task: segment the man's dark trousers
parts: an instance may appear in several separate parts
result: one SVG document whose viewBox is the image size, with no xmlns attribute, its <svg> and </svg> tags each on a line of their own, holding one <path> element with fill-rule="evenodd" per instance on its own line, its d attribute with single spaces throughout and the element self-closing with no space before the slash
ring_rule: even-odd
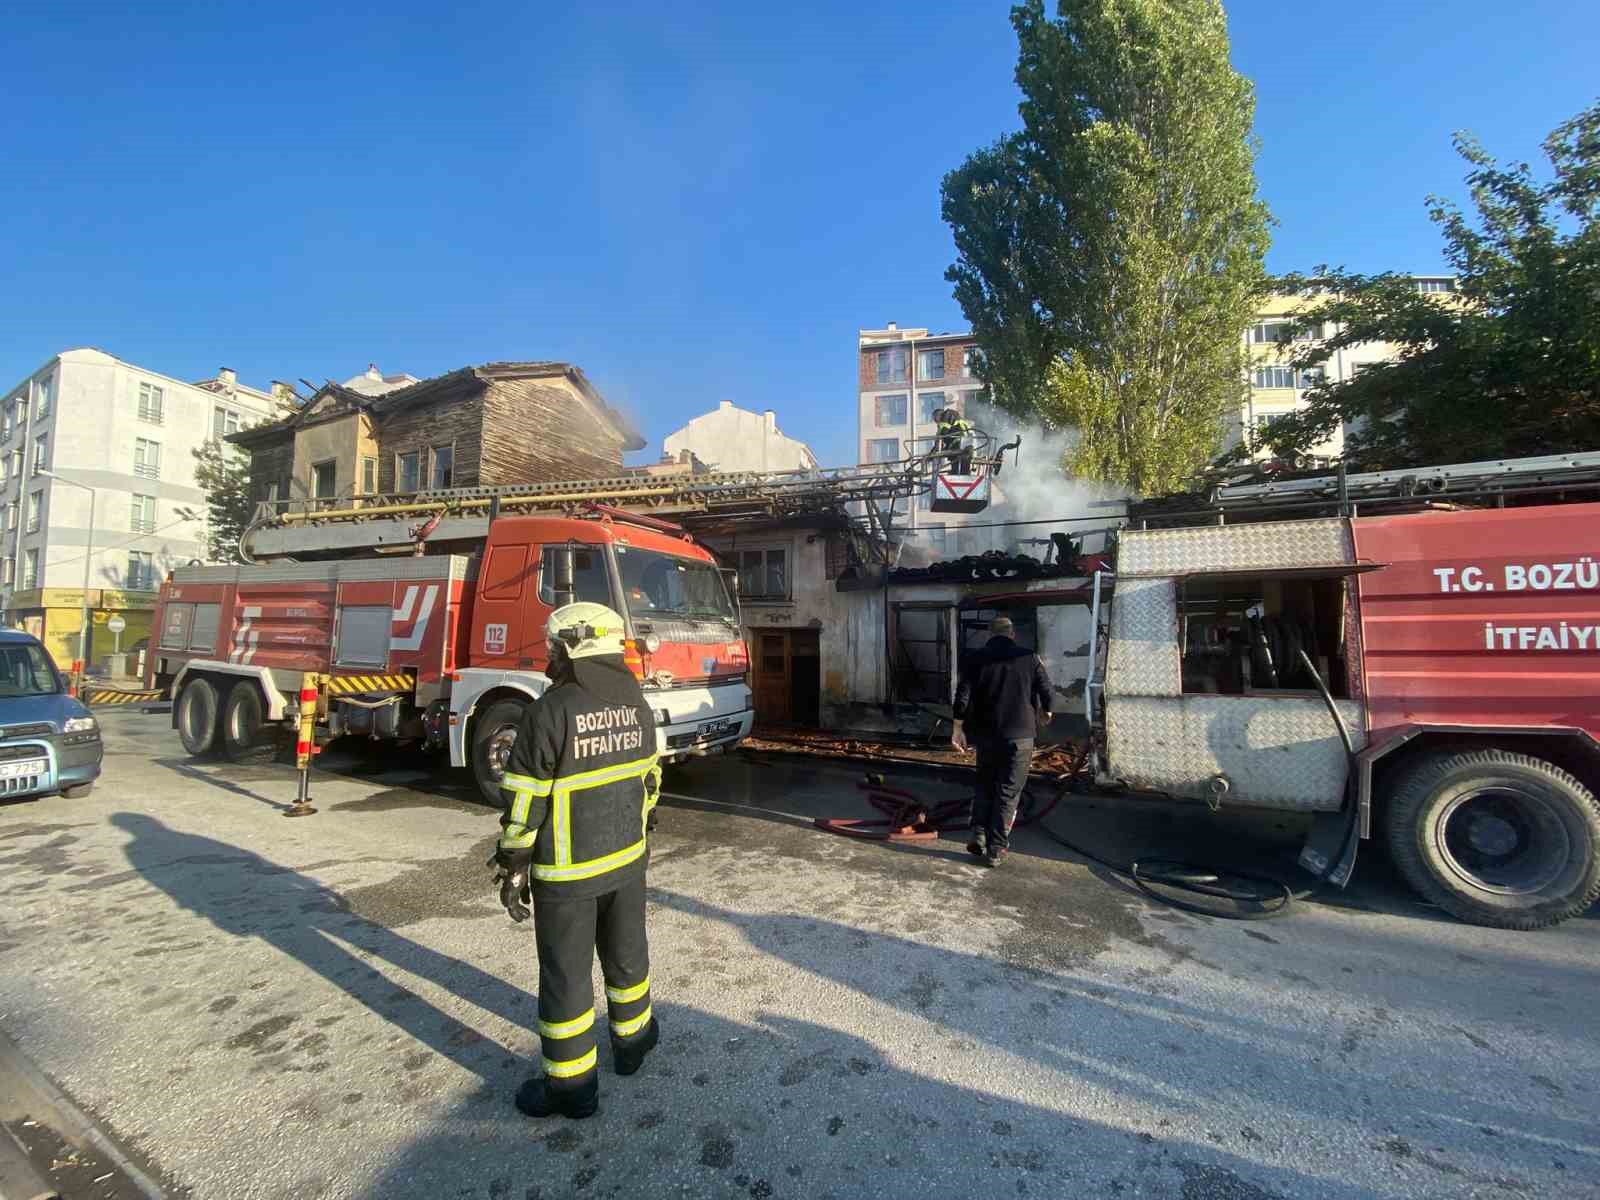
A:
<svg viewBox="0 0 1600 1200">
<path fill-rule="evenodd" d="M 985 739 L 976 744 L 976 790 L 971 824 L 975 835 L 983 839 L 989 852 L 1008 849 L 1010 835 L 1031 762 L 1034 739 L 1019 740 Z"/>
</svg>

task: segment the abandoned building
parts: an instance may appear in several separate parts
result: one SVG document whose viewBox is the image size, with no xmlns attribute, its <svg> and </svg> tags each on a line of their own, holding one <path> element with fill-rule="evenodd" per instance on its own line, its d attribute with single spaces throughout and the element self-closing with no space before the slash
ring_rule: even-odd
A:
<svg viewBox="0 0 1600 1200">
<path fill-rule="evenodd" d="M 629 421 L 604 401 L 578 367 L 558 362 L 497 362 L 463 369 L 376 394 L 367 389 L 328 382 L 298 411 L 283 420 L 236 432 L 226 439 L 250 454 L 250 492 L 253 502 L 336 500 L 438 489 L 619 475 L 624 452 L 643 448 L 646 443 Z"/>
</svg>

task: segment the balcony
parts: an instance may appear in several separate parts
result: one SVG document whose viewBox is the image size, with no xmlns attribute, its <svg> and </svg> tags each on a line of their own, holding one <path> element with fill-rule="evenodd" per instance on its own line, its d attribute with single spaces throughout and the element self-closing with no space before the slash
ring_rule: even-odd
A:
<svg viewBox="0 0 1600 1200">
<path fill-rule="evenodd" d="M 134 462 L 133 473 L 137 476 L 154 479 L 159 478 L 159 462 Z"/>
</svg>

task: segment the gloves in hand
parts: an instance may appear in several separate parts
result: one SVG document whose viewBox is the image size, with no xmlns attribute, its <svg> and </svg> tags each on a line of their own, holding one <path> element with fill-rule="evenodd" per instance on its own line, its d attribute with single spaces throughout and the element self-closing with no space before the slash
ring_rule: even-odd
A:
<svg viewBox="0 0 1600 1200">
<path fill-rule="evenodd" d="M 513 922 L 520 923 L 531 915 L 528 905 L 531 901 L 530 876 L 534 850 L 530 847 L 522 849 L 499 848 L 490 863 L 496 868 L 495 880 L 501 885 L 499 898 Z"/>
</svg>

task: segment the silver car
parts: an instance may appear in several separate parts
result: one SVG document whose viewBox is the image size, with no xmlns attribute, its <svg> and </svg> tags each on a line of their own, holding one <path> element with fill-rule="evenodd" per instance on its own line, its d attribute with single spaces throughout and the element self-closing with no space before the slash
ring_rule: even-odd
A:
<svg viewBox="0 0 1600 1200">
<path fill-rule="evenodd" d="M 103 747 L 97 721 L 84 704 L 67 694 L 66 684 L 38 639 L 18 630 L 0 630 L 0 800 L 24 796 L 40 796 L 58 792 L 70 797 L 86 796 L 102 771 Z"/>
</svg>

